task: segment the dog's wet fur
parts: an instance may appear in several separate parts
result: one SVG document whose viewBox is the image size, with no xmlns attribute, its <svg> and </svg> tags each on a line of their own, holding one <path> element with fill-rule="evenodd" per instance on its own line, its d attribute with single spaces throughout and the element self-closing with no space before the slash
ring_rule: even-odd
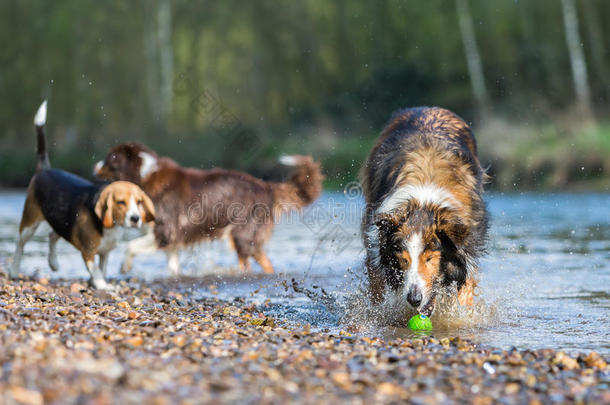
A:
<svg viewBox="0 0 610 405">
<path fill-rule="evenodd" d="M 274 224 L 274 219 L 284 211 L 298 210 L 313 202 L 321 194 L 323 177 L 318 163 L 308 156 L 287 156 L 284 160 L 294 168 L 294 172 L 286 182 L 278 183 L 266 182 L 243 172 L 221 169 L 202 170 L 182 167 L 170 158 L 160 156 L 140 143 L 125 143 L 113 147 L 108 153 L 104 161 L 98 163 L 94 171 L 99 178 L 107 180 L 128 180 L 140 185 L 153 200 L 157 212 L 154 233 L 155 248 L 177 255 L 178 250 L 204 240 L 226 238 L 237 253 L 240 269 L 250 270 L 249 258 L 253 257 L 265 272 L 272 273 L 273 268 L 263 248 L 266 242 L 270 239 Z M 131 258 L 129 252 L 138 253 L 137 248 L 129 249 L 124 272 L 129 270 Z M 170 263 L 170 270 L 177 274 L 179 265 Z"/>
<path fill-rule="evenodd" d="M 434 107 L 419 107 L 401 110 L 394 113 L 360 171 L 366 205 L 363 223 L 363 236 L 367 255 L 366 264 L 369 277 L 371 300 L 380 305 L 386 300 L 401 300 L 423 314 L 430 315 L 434 309 L 436 294 L 456 284 L 460 303 L 471 306 L 475 292 L 478 259 L 483 252 L 487 240 L 488 218 L 485 204 L 482 197 L 486 176 L 477 157 L 476 141 L 468 124 L 450 110 Z"/>
</svg>

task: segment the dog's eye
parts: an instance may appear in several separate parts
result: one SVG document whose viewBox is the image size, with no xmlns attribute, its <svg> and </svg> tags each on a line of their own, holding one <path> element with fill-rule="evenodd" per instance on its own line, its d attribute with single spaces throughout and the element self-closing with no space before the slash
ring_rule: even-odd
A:
<svg viewBox="0 0 610 405">
<path fill-rule="evenodd" d="M 427 258 L 426 259 L 427 264 L 429 262 L 431 262 L 432 258 L 432 256 L 430 256 Z"/>
<path fill-rule="evenodd" d="M 126 202 L 124 200 L 120 200 L 116 202 L 118 203 L 116 204 L 122 205 L 126 205 Z"/>
<path fill-rule="evenodd" d="M 401 255 L 400 254 L 397 258 L 400 264 L 401 263 L 404 267 L 408 267 L 410 262 L 409 259 Z"/>
</svg>

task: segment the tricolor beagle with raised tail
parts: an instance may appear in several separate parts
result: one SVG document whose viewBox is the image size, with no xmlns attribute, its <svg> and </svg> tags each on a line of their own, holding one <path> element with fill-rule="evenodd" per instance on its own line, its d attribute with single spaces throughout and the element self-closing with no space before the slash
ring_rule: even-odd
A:
<svg viewBox="0 0 610 405">
<path fill-rule="evenodd" d="M 49 238 L 49 264 L 52 270 L 57 271 L 56 243 L 61 236 L 80 251 L 91 276 L 90 283 L 93 287 L 100 289 L 113 289 L 105 280 L 105 276 L 108 254 L 116 245 L 120 237 L 121 227 L 139 227 L 144 223 L 154 220 L 155 212 L 152 200 L 136 185 L 126 181 L 119 181 L 103 184 L 95 184 L 73 174 L 60 170 L 51 168 L 48 157 L 44 129 L 47 105 L 45 100 L 39 108 L 34 121 L 37 131 L 37 165 L 35 174 L 30 181 L 19 229 L 19 238 L 10 272 L 11 279 L 18 277 L 25 244 L 31 238 L 42 221 L 48 222 L 52 229 Z M 99 265 L 95 263 L 95 254 L 99 255 Z"/>
</svg>

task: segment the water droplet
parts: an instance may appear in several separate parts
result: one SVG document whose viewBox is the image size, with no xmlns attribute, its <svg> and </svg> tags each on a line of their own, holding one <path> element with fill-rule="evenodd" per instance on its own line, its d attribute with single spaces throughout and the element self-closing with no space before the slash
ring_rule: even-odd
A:
<svg viewBox="0 0 610 405">
<path fill-rule="evenodd" d="M 486 362 L 483 364 L 483 368 L 487 373 L 492 374 L 496 373 L 495 372 L 495 369 L 490 363 Z"/>
</svg>

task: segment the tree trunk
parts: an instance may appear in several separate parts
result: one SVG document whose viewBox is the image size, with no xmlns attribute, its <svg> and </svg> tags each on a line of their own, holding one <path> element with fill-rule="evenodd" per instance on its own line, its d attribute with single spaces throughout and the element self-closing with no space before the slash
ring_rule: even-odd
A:
<svg viewBox="0 0 610 405">
<path fill-rule="evenodd" d="M 472 18 L 469 7 L 468 0 L 456 0 L 456 6 L 460 30 L 472 88 L 480 118 L 484 118 L 488 116 L 490 111 L 489 98 L 486 87 L 484 77 L 482 64 L 476 40 Z"/>
<path fill-rule="evenodd" d="M 599 6 L 591 0 L 586 0 L 582 2 L 583 6 L 585 25 L 587 29 L 591 51 L 592 60 L 598 77 L 601 81 L 602 87 L 606 87 L 606 85 L 609 81 L 607 71 L 605 65 L 605 55 L 603 31 L 600 23 Z M 592 80 L 594 84 L 596 81 Z"/>
<path fill-rule="evenodd" d="M 572 71 L 575 90 L 577 99 L 577 108 L 584 114 L 591 115 L 590 94 L 590 90 L 588 82 L 586 63 L 582 47 L 582 44 L 579 32 L 578 18 L 574 0 L 561 0 L 566 37 L 566 41 L 568 49 Z"/>
<path fill-rule="evenodd" d="M 172 110 L 172 89 L 173 67 L 173 51 L 171 39 L 171 9 L 170 0 L 159 0 L 157 11 L 157 34 L 159 50 L 160 68 L 160 86 L 161 108 L 165 121 Z"/>
<path fill-rule="evenodd" d="M 148 21 L 147 25 L 148 29 L 145 40 L 145 48 L 148 60 L 147 73 L 147 79 L 149 94 L 149 104 L 153 120 L 155 120 L 160 128 L 166 128 L 167 120 L 172 108 L 172 102 L 173 50 L 171 40 L 171 8 L 169 0 L 157 0 L 152 15 L 147 16 Z"/>
</svg>

